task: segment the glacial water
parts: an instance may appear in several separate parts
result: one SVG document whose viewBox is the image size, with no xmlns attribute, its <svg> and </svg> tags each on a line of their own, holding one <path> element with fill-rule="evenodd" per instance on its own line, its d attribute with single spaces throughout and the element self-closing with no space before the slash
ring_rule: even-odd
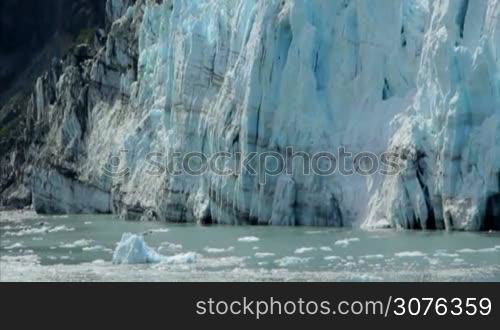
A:
<svg viewBox="0 0 500 330">
<path fill-rule="evenodd" d="M 421 232 L 388 230 L 372 231 L 301 227 L 253 227 L 213 226 L 209 227 L 149 222 L 127 222 L 112 216 L 59 216 L 45 217 L 29 212 L 1 212 L 0 217 L 0 281 L 7 281 L 500 281 L 500 233 L 440 232 Z M 146 264 L 113 264 L 113 254 L 124 233 L 142 234 L 147 245 L 170 261 Z"/>
</svg>

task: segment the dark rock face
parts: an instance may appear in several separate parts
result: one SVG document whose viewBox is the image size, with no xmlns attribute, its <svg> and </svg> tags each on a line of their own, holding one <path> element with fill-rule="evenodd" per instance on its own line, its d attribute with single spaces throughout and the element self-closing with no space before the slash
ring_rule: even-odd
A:
<svg viewBox="0 0 500 330">
<path fill-rule="evenodd" d="M 105 0 L 76 0 L 72 1 L 62 0 L 1 0 L 0 5 L 0 206 L 18 208 L 31 204 L 31 193 L 24 175 L 24 165 L 29 157 L 28 147 L 42 138 L 43 125 L 37 125 L 37 130 L 29 130 L 30 122 L 29 113 L 34 104 L 31 96 L 34 89 L 36 79 L 49 69 L 42 80 L 49 81 L 54 87 L 57 78 L 62 72 L 62 65 L 60 61 L 69 51 L 78 60 L 88 57 L 89 47 L 77 46 L 82 43 L 87 43 L 104 32 L 100 32 L 105 25 Z M 55 98 L 55 92 L 52 88 L 46 90 L 48 103 Z"/>
<path fill-rule="evenodd" d="M 104 25 L 105 11 L 105 3 L 101 0 L 77 0 L 73 1 L 61 0 L 2 0 L 0 4 L 0 105 L 8 96 L 8 91 L 24 71 L 29 68 L 36 57 L 41 55 L 45 60 L 41 60 L 38 67 L 32 68 L 34 77 L 46 69 L 51 57 L 60 57 L 75 38 L 86 31 Z M 24 79 L 16 89 L 29 86 L 32 81 Z"/>
<path fill-rule="evenodd" d="M 4 84 L 1 92 L 7 94 L 5 104 L 0 111 L 0 209 L 21 208 L 32 205 L 38 213 L 111 213 L 113 208 L 111 186 L 105 181 L 82 174 L 88 152 L 87 148 L 90 112 L 98 102 L 128 97 L 120 93 L 122 76 L 137 76 L 138 38 L 137 30 L 140 25 L 142 16 L 142 6 L 137 6 L 133 15 L 115 24 L 110 23 L 123 15 L 128 7 L 135 0 L 121 0 L 111 7 L 110 2 L 98 0 L 64 1 L 46 1 L 50 9 L 47 17 L 33 20 L 32 29 L 48 24 L 43 34 L 35 38 L 37 43 L 29 49 L 38 49 L 38 53 L 25 60 L 34 73 L 16 72 L 9 86 Z M 13 54 L 31 52 L 14 42 L 18 48 L 8 51 Z M 37 0 L 29 3 L 36 9 Z M 19 36 L 26 32 L 19 28 Z M 6 45 L 13 42 L 4 39 Z M 17 8 L 13 1 L 12 6 Z"/>
</svg>

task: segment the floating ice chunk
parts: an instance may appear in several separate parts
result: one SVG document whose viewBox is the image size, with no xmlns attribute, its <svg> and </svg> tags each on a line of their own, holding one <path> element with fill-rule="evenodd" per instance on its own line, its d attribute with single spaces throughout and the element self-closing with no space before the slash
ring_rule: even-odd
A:
<svg viewBox="0 0 500 330">
<path fill-rule="evenodd" d="M 195 263 L 199 257 L 198 254 L 191 252 L 170 256 L 163 256 L 147 245 L 142 235 L 136 235 L 129 233 L 125 233 L 115 250 L 113 257 L 113 264 L 147 264 L 151 263 L 174 264 L 184 264 Z"/>
<path fill-rule="evenodd" d="M 451 258 L 455 258 L 459 257 L 459 254 L 455 253 L 449 253 L 445 251 L 438 251 L 432 256 L 437 257 Z"/>
<path fill-rule="evenodd" d="M 320 250 L 326 252 L 330 252 L 334 250 L 332 248 L 327 246 L 322 246 L 324 247 L 320 247 Z"/>
<path fill-rule="evenodd" d="M 311 260 L 311 258 L 307 258 L 293 257 L 289 256 L 291 257 L 286 257 L 276 260 L 275 261 L 276 264 L 281 267 L 285 267 L 293 265 L 305 264 Z"/>
<path fill-rule="evenodd" d="M 199 255 L 193 252 L 186 252 L 188 253 L 184 253 L 172 256 L 161 256 L 161 261 L 159 261 L 163 264 L 191 264 L 196 263 L 199 257 Z"/>
<path fill-rule="evenodd" d="M 261 240 L 257 237 L 253 236 L 249 236 L 247 237 L 242 237 L 238 239 L 238 242 L 242 242 L 246 243 L 257 242 Z"/>
<path fill-rule="evenodd" d="M 75 228 L 64 226 L 66 225 L 61 225 L 63 226 L 58 226 L 53 228 L 49 228 L 48 231 L 49 233 L 66 232 L 70 232 L 75 231 Z"/>
<path fill-rule="evenodd" d="M 16 232 L 7 232 L 6 231 L 5 236 L 13 236 L 18 237 L 32 235 L 46 234 L 50 228 L 45 226 L 41 226 L 43 227 L 36 228 L 28 227 L 24 229 L 20 230 Z"/>
<path fill-rule="evenodd" d="M 226 253 L 229 252 L 234 251 L 234 247 L 230 247 L 225 249 L 223 248 L 217 248 L 205 247 L 204 249 L 207 253 L 214 254 Z"/>
<path fill-rule="evenodd" d="M 426 255 L 426 254 L 420 251 L 405 251 L 403 252 L 395 253 L 395 256 L 399 258 L 403 258 L 408 257 L 408 258 L 421 257 L 425 257 Z"/>
<path fill-rule="evenodd" d="M 9 246 L 4 247 L 5 250 L 9 250 L 20 249 L 24 248 L 24 245 L 21 243 L 17 243 L 13 244 Z"/>
<path fill-rule="evenodd" d="M 316 230 L 312 231 L 306 231 L 305 234 L 310 235 L 317 235 L 326 234 L 329 232 L 326 230 Z"/>
<path fill-rule="evenodd" d="M 150 231 L 153 233 L 166 233 L 170 231 L 169 229 L 165 228 L 162 228 L 158 229 L 154 229 Z"/>
<path fill-rule="evenodd" d="M 235 268 L 244 267 L 244 263 L 247 258 L 248 260 L 248 257 L 247 257 L 228 256 L 230 257 L 210 258 L 206 258 L 204 263 L 203 266 L 209 268 Z"/>
<path fill-rule="evenodd" d="M 161 245 L 158 250 L 158 251 L 162 251 L 165 249 L 171 251 L 178 251 L 183 249 L 183 247 L 182 245 L 168 242 L 163 242 L 165 243 L 161 243 Z"/>
<path fill-rule="evenodd" d="M 113 264 L 139 264 L 158 263 L 162 261 L 162 256 L 153 249 L 148 246 L 144 240 L 143 236 L 139 235 L 135 235 L 130 233 L 125 233 L 119 243 L 114 252 L 113 259 Z"/>
<path fill-rule="evenodd" d="M 65 249 L 82 248 L 87 246 L 93 243 L 93 240 L 90 240 L 83 239 L 72 242 L 74 243 L 61 244 L 60 247 Z"/>
<path fill-rule="evenodd" d="M 457 253 L 465 254 L 482 253 L 489 253 L 500 252 L 500 249 L 496 248 L 498 247 L 494 247 L 492 248 L 474 249 L 466 248 L 458 250 L 457 249 Z"/>
<path fill-rule="evenodd" d="M 87 247 L 83 247 L 82 251 L 83 250 L 85 252 L 92 252 L 101 251 L 111 253 L 113 253 L 113 250 L 100 245 L 94 245 L 96 246 Z"/>
<path fill-rule="evenodd" d="M 351 243 L 355 242 L 359 242 L 361 240 L 358 238 L 346 238 L 348 239 L 339 240 L 334 243 L 337 246 L 344 247 L 344 248 L 351 244 Z"/>
<path fill-rule="evenodd" d="M 50 233 L 65 232 L 70 232 L 75 230 L 76 229 L 72 228 L 62 225 L 64 226 L 59 226 L 51 228 L 51 227 L 44 224 L 39 225 L 41 226 L 33 227 L 25 227 L 22 229 L 16 232 L 9 232 L 5 233 L 5 236 L 16 236 L 18 237 L 32 235 L 37 235 Z"/>
<path fill-rule="evenodd" d="M 324 257 L 324 260 L 329 261 L 342 260 L 342 258 L 338 256 L 335 256 L 331 255 L 333 256 L 328 256 Z"/>
<path fill-rule="evenodd" d="M 312 252 L 317 250 L 316 248 L 312 247 L 303 247 L 295 250 L 295 254 L 303 254 Z"/>
<path fill-rule="evenodd" d="M 384 255 L 380 254 L 372 254 L 374 255 L 369 255 L 361 256 L 360 259 L 384 259 Z"/>
</svg>

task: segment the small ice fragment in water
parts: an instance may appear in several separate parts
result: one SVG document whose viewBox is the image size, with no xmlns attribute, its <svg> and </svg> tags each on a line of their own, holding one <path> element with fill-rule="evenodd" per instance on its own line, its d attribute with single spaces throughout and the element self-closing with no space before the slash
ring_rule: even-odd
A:
<svg viewBox="0 0 500 330">
<path fill-rule="evenodd" d="M 459 254 L 455 253 L 449 253 L 445 251 L 438 251 L 432 256 L 436 257 L 453 258 L 458 258 L 459 256 Z"/>
<path fill-rule="evenodd" d="M 334 243 L 336 246 L 340 246 L 345 248 L 346 247 L 352 243 L 354 242 L 358 242 L 361 240 L 358 238 L 346 238 L 348 239 L 339 240 Z"/>
<path fill-rule="evenodd" d="M 403 252 L 395 253 L 395 256 L 400 258 L 409 257 L 409 258 L 416 257 L 425 257 L 426 255 L 425 253 L 418 251 L 407 251 Z"/>
<path fill-rule="evenodd" d="M 164 264 L 189 264 L 196 263 L 199 257 L 199 255 L 193 252 L 189 252 L 180 254 L 172 256 L 165 257 L 167 256 L 161 256 L 161 263 Z"/>
<path fill-rule="evenodd" d="M 330 252 L 334 250 L 332 248 L 327 246 L 322 246 L 324 247 L 320 247 L 320 250 L 326 252 Z"/>
<path fill-rule="evenodd" d="M 214 254 L 218 254 L 223 253 L 230 252 L 234 250 L 234 247 L 230 247 L 226 249 L 222 248 L 217 248 L 205 247 L 204 249 L 207 253 Z"/>
<path fill-rule="evenodd" d="M 482 253 L 489 253 L 500 252 L 500 249 L 497 249 L 497 247 L 492 247 L 494 248 L 490 248 L 476 249 L 478 250 L 474 249 L 467 248 L 459 250 L 456 252 L 463 254 Z"/>
<path fill-rule="evenodd" d="M 153 233 L 166 233 L 170 231 L 169 229 L 165 228 L 160 228 L 158 229 L 154 229 L 150 231 Z"/>
<path fill-rule="evenodd" d="M 315 251 L 316 249 L 317 248 L 309 247 L 303 247 L 295 250 L 295 254 L 303 254 Z"/>
<path fill-rule="evenodd" d="M 242 237 L 238 239 L 238 242 L 244 242 L 246 243 L 257 242 L 261 240 L 257 237 L 253 236 L 249 236 L 247 237 Z"/>
<path fill-rule="evenodd" d="M 45 234 L 49 233 L 66 232 L 74 231 L 75 229 L 74 228 L 70 228 L 66 226 L 60 226 L 52 228 L 51 228 L 44 223 L 40 223 L 34 227 L 26 227 L 23 229 L 19 231 L 15 232 L 9 232 L 5 233 L 5 236 L 18 236 L 16 237 L 31 235 Z"/>
<path fill-rule="evenodd" d="M 285 257 L 274 261 L 277 265 L 281 267 L 286 267 L 291 265 L 295 265 L 307 263 L 311 258 L 290 257 Z"/>
<path fill-rule="evenodd" d="M 70 249 L 74 248 L 85 247 L 93 243 L 93 241 L 91 240 L 82 239 L 74 242 L 73 243 L 63 244 L 60 245 L 61 248 Z"/>
<path fill-rule="evenodd" d="M 360 259 L 383 259 L 384 257 L 384 255 L 380 254 L 372 254 L 374 255 L 369 255 L 361 256 Z"/>
<path fill-rule="evenodd" d="M 170 251 L 178 251 L 183 249 L 183 247 L 182 245 L 168 242 L 163 242 L 165 243 L 161 243 L 161 245 L 158 251 L 162 251 L 162 250 L 166 249 Z"/>
<path fill-rule="evenodd" d="M 3 248 L 6 250 L 9 250 L 20 249 L 24 248 L 23 244 L 21 243 L 16 243 L 11 245 Z"/>
<path fill-rule="evenodd" d="M 305 234 L 310 235 L 316 235 L 325 234 L 329 232 L 325 230 L 318 230 L 316 231 L 306 231 Z"/>
<path fill-rule="evenodd" d="M 66 232 L 70 232 L 75 231 L 75 228 L 68 227 L 64 225 L 60 226 L 58 226 L 48 230 L 49 233 Z"/>
<path fill-rule="evenodd" d="M 94 245 L 96 246 L 88 247 L 83 247 L 82 251 L 83 250 L 85 252 L 90 252 L 101 251 L 111 253 L 113 253 L 113 250 L 105 247 L 101 245 Z"/>
</svg>

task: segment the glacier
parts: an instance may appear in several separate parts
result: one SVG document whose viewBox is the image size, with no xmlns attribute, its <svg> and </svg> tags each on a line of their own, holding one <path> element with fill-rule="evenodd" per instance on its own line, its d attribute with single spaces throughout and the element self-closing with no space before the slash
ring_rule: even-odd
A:
<svg viewBox="0 0 500 330">
<path fill-rule="evenodd" d="M 13 198 L 29 190 L 37 213 L 112 213 L 135 219 L 224 224 L 387 227 L 413 229 L 500 230 L 500 152 L 499 148 L 500 72 L 500 0 L 328 0 L 107 0 L 106 7 L 109 26 L 105 40 L 96 40 L 94 45 L 83 45 L 37 80 L 28 111 L 26 138 L 29 142 L 22 174 L 8 194 Z M 288 146 L 310 154 L 345 147 L 352 153 L 367 152 L 379 154 L 389 151 L 401 156 L 405 167 L 398 175 L 303 175 L 300 169 L 267 178 L 265 185 L 258 179 L 266 173 L 220 176 L 210 172 L 199 175 L 148 175 L 147 154 L 160 153 L 171 159 L 175 153 L 243 153 L 284 152 Z M 108 176 L 104 170 L 112 158 L 118 158 L 125 175 Z M 230 159 L 222 167 L 232 167 Z"/>
</svg>

